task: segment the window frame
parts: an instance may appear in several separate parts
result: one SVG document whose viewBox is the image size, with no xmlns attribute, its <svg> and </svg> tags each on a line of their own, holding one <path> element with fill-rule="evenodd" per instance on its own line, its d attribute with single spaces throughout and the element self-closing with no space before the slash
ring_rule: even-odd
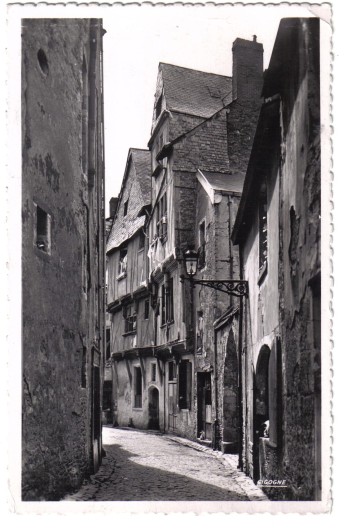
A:
<svg viewBox="0 0 347 531">
<path fill-rule="evenodd" d="M 178 405 L 180 410 L 192 410 L 192 390 L 193 384 L 192 380 L 193 372 L 192 362 L 189 360 L 181 360 L 178 366 L 178 397 L 179 395 Z"/>
<path fill-rule="evenodd" d="M 206 266 L 206 220 L 205 218 L 199 222 L 199 230 L 198 232 L 199 236 L 198 259 L 198 268 L 199 270 L 203 270 Z M 203 226 L 203 242 L 201 237 L 202 233 L 201 227 L 202 228 Z"/>
<path fill-rule="evenodd" d="M 168 278 L 168 283 L 167 287 L 164 282 L 161 287 L 161 327 L 172 324 L 174 321 L 174 298 L 173 293 L 174 295 L 173 282 L 173 277 Z"/>
<path fill-rule="evenodd" d="M 127 273 L 128 250 L 128 247 L 124 247 L 119 250 L 118 265 L 118 273 L 117 278 L 118 280 L 123 278 L 126 277 Z M 122 260 L 121 256 L 125 251 L 125 254 Z"/>
<path fill-rule="evenodd" d="M 34 236 L 33 240 L 34 246 L 38 251 L 44 255 L 50 256 L 52 247 L 51 228 L 51 215 L 38 204 L 39 203 L 34 202 L 35 214 L 34 232 Z M 41 228 L 39 228 L 39 215 L 41 211 L 46 219 L 40 221 L 44 221 L 45 229 L 41 234 Z M 44 247 L 42 247 L 41 240 L 42 240 Z"/>
<path fill-rule="evenodd" d="M 136 309 L 134 303 L 130 303 L 123 307 L 124 330 L 123 336 L 124 335 L 137 334 L 137 314 Z"/>
</svg>

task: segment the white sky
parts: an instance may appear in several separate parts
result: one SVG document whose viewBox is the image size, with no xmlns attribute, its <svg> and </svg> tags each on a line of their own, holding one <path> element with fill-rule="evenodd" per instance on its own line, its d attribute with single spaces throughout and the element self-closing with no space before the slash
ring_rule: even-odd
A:
<svg viewBox="0 0 347 531">
<path fill-rule="evenodd" d="M 258 42 L 262 42 L 264 47 L 264 69 L 268 66 L 280 19 L 289 16 L 311 16 L 307 8 L 296 6 L 167 6 L 115 6 L 103 14 L 104 26 L 107 32 L 104 38 L 105 122 L 106 178 L 106 216 L 108 212 L 108 200 L 119 193 L 129 147 L 146 148 L 150 135 L 151 124 L 158 65 L 160 61 L 205 71 L 231 76 L 232 70 L 232 43 L 238 37 L 249 39 L 256 33 Z"/>
</svg>

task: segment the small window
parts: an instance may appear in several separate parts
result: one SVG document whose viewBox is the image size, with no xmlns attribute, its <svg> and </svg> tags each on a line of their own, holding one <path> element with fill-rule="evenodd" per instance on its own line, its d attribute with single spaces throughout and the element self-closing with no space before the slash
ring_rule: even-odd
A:
<svg viewBox="0 0 347 531">
<path fill-rule="evenodd" d="M 37 248 L 46 253 L 50 254 L 51 248 L 51 220 L 49 215 L 42 209 L 36 204 L 36 221 L 35 236 L 34 240 Z"/>
<path fill-rule="evenodd" d="M 45 53 L 41 48 L 38 52 L 37 57 L 41 72 L 46 76 L 48 75 L 49 71 L 49 67 L 47 57 Z"/>
<path fill-rule="evenodd" d="M 133 305 L 131 304 L 124 307 L 123 314 L 125 324 L 124 329 L 124 333 L 132 333 L 136 332 L 137 319 L 137 315 Z"/>
<path fill-rule="evenodd" d="M 158 202 L 156 210 L 157 210 L 156 214 L 157 222 L 157 233 L 162 242 L 167 240 L 167 223 L 168 225 L 167 216 L 167 196 L 166 191 Z"/>
<path fill-rule="evenodd" d="M 169 381 L 177 380 L 176 379 L 176 365 L 174 361 L 170 361 L 169 364 Z"/>
<path fill-rule="evenodd" d="M 137 408 L 141 408 L 142 406 L 142 374 L 141 367 L 134 367 L 134 407 Z"/>
<path fill-rule="evenodd" d="M 127 248 L 124 248 L 120 250 L 119 258 L 118 271 L 118 276 L 122 276 L 126 275 L 127 269 Z"/>
<path fill-rule="evenodd" d="M 130 201 L 126 200 L 124 203 L 124 214 L 123 212 L 124 217 L 127 215 L 128 211 L 128 202 Z"/>
<path fill-rule="evenodd" d="M 150 303 L 149 299 L 146 299 L 145 301 L 144 318 L 146 320 L 150 319 L 149 318 L 149 313 Z"/>
<path fill-rule="evenodd" d="M 186 360 L 182 360 L 179 366 L 179 409 L 191 409 L 191 402 L 192 380 L 192 365 L 190 361 Z"/>
<path fill-rule="evenodd" d="M 198 267 L 199 269 L 203 269 L 205 267 L 206 263 L 205 251 L 206 237 L 206 232 L 205 221 L 202 221 L 199 225 L 199 238 L 198 259 Z"/>
<path fill-rule="evenodd" d="M 156 381 L 156 367 L 157 369 L 156 363 L 152 363 L 151 366 L 151 381 L 154 382 Z"/>
<path fill-rule="evenodd" d="M 110 328 L 106 328 L 106 360 L 108 360 L 109 359 L 111 354 L 110 335 Z"/>
<path fill-rule="evenodd" d="M 174 321 L 173 293 L 173 278 L 169 278 L 167 282 L 162 286 L 161 309 L 161 324 L 163 325 L 167 323 L 170 323 Z"/>
<path fill-rule="evenodd" d="M 142 251 L 144 249 L 145 245 L 145 234 L 143 230 L 141 230 L 139 234 L 139 251 Z"/>
<path fill-rule="evenodd" d="M 196 327 L 196 348 L 197 352 L 201 354 L 203 350 L 203 340 L 204 322 L 203 313 L 201 310 L 197 312 Z"/>
</svg>

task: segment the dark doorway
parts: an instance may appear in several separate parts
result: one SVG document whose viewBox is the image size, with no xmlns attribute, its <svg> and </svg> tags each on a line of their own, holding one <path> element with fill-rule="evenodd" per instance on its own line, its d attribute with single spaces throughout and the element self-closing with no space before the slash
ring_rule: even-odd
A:
<svg viewBox="0 0 347 531">
<path fill-rule="evenodd" d="M 211 372 L 197 372 L 197 392 L 198 404 L 197 419 L 198 437 L 202 440 L 212 441 L 212 404 L 211 381 Z"/>
<path fill-rule="evenodd" d="M 253 438 L 254 443 L 253 448 L 253 479 L 255 483 L 260 479 L 259 444 L 259 439 L 264 435 L 264 431 L 263 427 L 265 422 L 269 420 L 269 368 L 270 350 L 268 346 L 263 346 L 260 351 L 257 363 L 254 384 L 254 420 L 253 427 L 254 431 Z"/>
<path fill-rule="evenodd" d="M 168 365 L 168 380 L 169 378 L 168 385 L 168 426 L 170 431 L 175 431 L 177 424 L 177 369 L 175 361 L 170 361 Z"/>
<path fill-rule="evenodd" d="M 239 369 L 237 349 L 232 329 L 230 331 L 226 347 L 223 384 L 223 407 L 222 430 L 222 449 L 223 453 L 237 454 L 239 452 L 240 428 L 239 393 Z"/>
<path fill-rule="evenodd" d="M 148 392 L 149 398 L 149 403 L 148 410 L 149 414 L 148 429 L 154 429 L 159 430 L 159 390 L 155 387 L 151 387 Z"/>
<path fill-rule="evenodd" d="M 101 463 L 101 397 L 100 374 L 100 367 L 93 366 L 92 376 L 93 410 L 93 457 L 94 473 L 97 471 Z"/>
</svg>

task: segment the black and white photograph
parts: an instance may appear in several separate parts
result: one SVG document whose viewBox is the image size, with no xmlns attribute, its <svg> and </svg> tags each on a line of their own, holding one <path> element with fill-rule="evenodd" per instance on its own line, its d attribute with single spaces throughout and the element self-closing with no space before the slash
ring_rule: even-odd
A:
<svg viewBox="0 0 347 531">
<path fill-rule="evenodd" d="M 18 277 L 11 372 L 14 389 L 13 430 L 18 429 L 9 486 L 21 512 L 51 507 L 93 511 L 93 502 L 107 502 L 105 510 L 131 507 L 136 511 L 255 512 L 324 513 L 331 501 L 329 252 L 330 174 L 329 109 L 331 6 L 327 4 L 184 4 L 47 5 L 8 4 L 8 29 L 18 36 L 9 72 L 14 81 L 13 104 L 9 104 L 9 136 L 14 155 L 11 220 L 18 231 L 12 270 Z"/>
</svg>

